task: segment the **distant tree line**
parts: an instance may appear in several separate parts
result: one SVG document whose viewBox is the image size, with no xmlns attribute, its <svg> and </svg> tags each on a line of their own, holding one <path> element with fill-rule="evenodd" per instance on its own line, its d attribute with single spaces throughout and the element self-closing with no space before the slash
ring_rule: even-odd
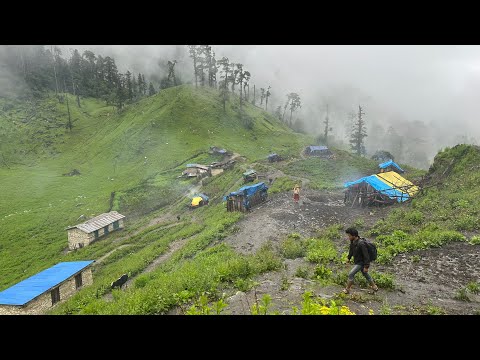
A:
<svg viewBox="0 0 480 360">
<path fill-rule="evenodd" d="M 82 54 L 75 48 L 69 58 L 63 57 L 61 49 L 55 46 L 47 47 L 43 45 L 25 46 L 8 46 L 3 46 L 4 53 L 3 62 L 9 72 L 24 79 L 28 96 L 40 97 L 50 90 L 58 95 L 62 93 L 69 93 L 77 97 L 77 105 L 80 106 L 80 97 L 92 97 L 102 99 L 109 105 L 113 105 L 121 109 L 125 103 L 133 102 L 156 93 L 154 85 L 146 80 L 143 73 L 134 74 L 128 70 L 124 73 L 119 72 L 114 58 L 108 56 L 104 57 L 96 54 L 89 50 L 85 50 Z M 164 84 L 166 88 L 170 84 Z"/>
</svg>

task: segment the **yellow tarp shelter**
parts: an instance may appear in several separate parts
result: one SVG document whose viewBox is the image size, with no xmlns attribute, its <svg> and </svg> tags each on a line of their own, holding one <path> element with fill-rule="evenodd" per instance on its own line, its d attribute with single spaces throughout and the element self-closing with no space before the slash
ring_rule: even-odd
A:
<svg viewBox="0 0 480 360">
<path fill-rule="evenodd" d="M 385 183 L 405 193 L 406 192 L 412 198 L 419 190 L 419 188 L 409 181 L 397 173 L 393 171 L 388 172 L 376 174 L 378 178 Z"/>
<path fill-rule="evenodd" d="M 202 197 L 194 197 L 192 200 L 191 205 L 194 206 L 198 206 L 201 201 L 203 200 Z"/>
</svg>

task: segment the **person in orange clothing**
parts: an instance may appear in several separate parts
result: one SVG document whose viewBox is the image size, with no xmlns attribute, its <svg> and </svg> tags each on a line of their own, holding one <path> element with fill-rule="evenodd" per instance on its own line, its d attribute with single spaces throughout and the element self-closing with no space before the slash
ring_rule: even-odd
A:
<svg viewBox="0 0 480 360">
<path fill-rule="evenodd" d="M 298 203 L 300 198 L 300 186 L 297 184 L 296 184 L 293 190 L 293 198 L 295 203 Z"/>
</svg>

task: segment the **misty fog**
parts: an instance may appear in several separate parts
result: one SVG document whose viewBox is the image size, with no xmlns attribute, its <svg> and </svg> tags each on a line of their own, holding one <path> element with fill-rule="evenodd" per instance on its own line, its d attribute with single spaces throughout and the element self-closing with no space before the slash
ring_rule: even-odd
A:
<svg viewBox="0 0 480 360">
<path fill-rule="evenodd" d="M 332 131 L 330 145 L 348 147 L 352 111 L 357 113 L 359 104 L 364 110 L 368 136 L 365 140 L 367 155 L 383 149 L 396 153 L 396 160 L 426 169 L 439 149 L 459 143 L 477 143 L 480 127 L 475 120 L 480 104 L 477 98 L 480 82 L 480 46 L 432 45 L 211 45 L 216 58 L 228 57 L 231 62 L 242 63 L 245 69 L 251 72 L 250 90 L 271 87 L 268 110 L 273 113 L 278 106 L 283 106 L 288 93 L 295 92 L 300 95 L 302 106 L 297 112 L 296 120 L 302 123 L 305 132 L 317 135 L 323 134 L 327 103 Z M 166 74 L 168 60 L 178 60 L 176 70 L 183 82 L 193 82 L 192 62 L 186 45 L 59 45 L 65 58 L 75 48 L 81 53 L 87 49 L 101 55 L 114 57 L 120 71 L 142 72 L 154 82 Z M 0 96 L 14 84 L 14 80 L 0 68 Z"/>
</svg>

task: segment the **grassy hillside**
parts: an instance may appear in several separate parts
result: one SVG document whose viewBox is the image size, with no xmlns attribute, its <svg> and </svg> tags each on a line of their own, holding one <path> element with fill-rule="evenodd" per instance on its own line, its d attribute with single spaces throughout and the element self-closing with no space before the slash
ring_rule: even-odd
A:
<svg viewBox="0 0 480 360">
<path fill-rule="evenodd" d="M 127 314 L 159 314 L 207 293 L 210 300 L 218 300 L 223 287 L 232 285 L 241 290 L 250 288 L 255 275 L 277 269 L 282 265 L 279 254 L 267 246 L 254 255 L 246 256 L 238 254 L 220 240 L 237 230 L 235 223 L 244 216 L 239 213 L 226 213 L 222 201 L 223 195 L 242 186 L 241 173 L 253 165 L 260 172 L 279 170 L 285 174 L 275 180 L 270 193 L 290 190 L 297 179 L 307 179 L 306 186 L 318 189 L 342 188 L 344 182 L 375 173 L 377 169 L 377 162 L 334 149 L 336 160 L 300 157 L 303 147 L 314 143 L 313 137 L 295 133 L 268 113 L 250 104 L 244 106 L 244 117 L 240 119 L 238 97 L 228 103 L 225 114 L 217 90 L 182 85 L 162 91 L 158 94 L 128 106 L 119 113 L 114 108 L 94 99 L 83 99 L 79 109 L 73 97 L 68 97 L 74 130 L 66 130 L 67 106 L 52 97 L 33 103 L 22 103 L 0 99 L 0 176 L 3 194 L 0 203 L 0 291 L 60 261 L 97 259 L 94 269 L 94 284 L 82 290 L 69 300 L 54 309 L 54 313 Z M 234 169 L 205 180 L 202 190 L 211 196 L 211 204 L 200 211 L 187 211 L 188 196 L 198 184 L 197 180 L 177 179 L 187 162 L 207 163 L 221 159 L 207 153 L 212 144 L 244 156 L 245 160 L 238 159 Z M 90 218 L 111 208 L 127 215 L 127 230 L 113 233 L 88 247 L 66 254 L 67 238 L 65 227 L 79 223 L 81 214 Z M 154 260 L 168 251 L 169 246 L 185 240 L 185 245 L 153 272 L 138 276 L 127 292 L 112 292 L 115 302 L 105 301 L 111 281 L 126 272 L 133 276 L 141 273 Z M 394 217 L 374 227 L 379 235 L 389 236 L 393 230 L 402 229 L 414 233 L 415 229 L 398 227 Z M 147 226 L 154 217 L 167 215 L 167 209 L 174 215 L 181 214 L 181 221 L 167 219 L 155 225 Z M 273 151 L 287 157 L 286 161 L 270 164 L 265 157 Z M 407 178 L 423 174 L 409 168 Z M 64 176 L 75 169 L 79 171 L 80 175 Z"/>
<path fill-rule="evenodd" d="M 229 102 L 225 115 L 217 91 L 210 89 L 198 89 L 185 85 L 166 90 L 127 107 L 120 113 L 95 99 L 83 99 L 79 109 L 73 97 L 69 97 L 70 110 L 73 121 L 73 131 L 66 130 L 67 116 L 66 102 L 60 103 L 53 97 L 29 103 L 0 100 L 0 177 L 2 185 L 2 200 L 0 204 L 0 222 L 2 231 L 0 237 L 0 290 L 64 259 L 63 252 L 67 245 L 66 227 L 80 222 L 79 216 L 91 217 L 109 210 L 111 196 L 114 191 L 113 209 L 125 214 L 130 222 L 129 226 L 150 212 L 161 208 L 168 203 L 182 199 L 184 194 L 192 185 L 192 181 L 179 181 L 177 177 L 187 162 L 207 162 L 219 159 L 206 154 L 210 145 L 220 146 L 241 154 L 249 160 L 261 159 L 273 151 L 298 154 L 303 146 L 311 142 L 310 138 L 294 133 L 269 114 L 251 105 L 244 106 L 246 115 L 252 122 L 253 130 L 248 130 L 240 124 L 237 102 Z M 73 169 L 77 169 L 81 175 L 67 176 Z M 121 235 L 112 234 L 108 242 Z M 223 187 L 217 187 L 216 191 L 222 191 Z"/>
<path fill-rule="evenodd" d="M 371 236 L 376 236 L 380 246 L 379 255 L 380 261 L 387 262 L 399 253 L 432 247 L 438 247 L 450 241 L 468 241 L 473 244 L 480 243 L 480 222 L 479 218 L 480 208 L 478 201 L 480 190 L 477 186 L 480 182 L 480 148 L 475 146 L 462 144 L 451 148 L 447 148 L 437 154 L 431 167 L 425 176 L 426 182 L 423 189 L 408 206 L 395 209 L 387 218 L 378 222 L 370 232 Z"/>
</svg>

